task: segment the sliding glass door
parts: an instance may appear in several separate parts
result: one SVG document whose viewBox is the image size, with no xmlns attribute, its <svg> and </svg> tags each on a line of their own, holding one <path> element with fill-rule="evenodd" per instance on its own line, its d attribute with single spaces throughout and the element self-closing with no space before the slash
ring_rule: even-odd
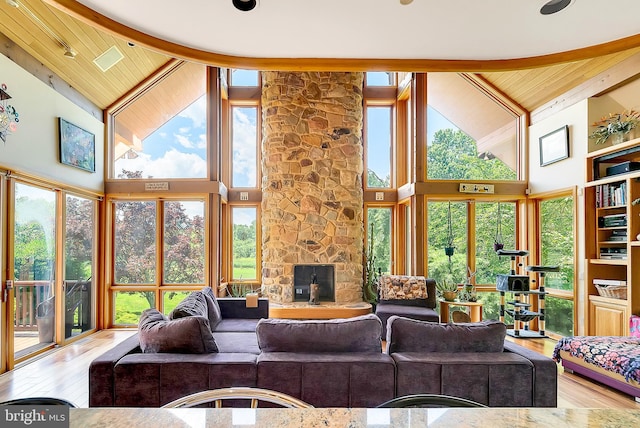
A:
<svg viewBox="0 0 640 428">
<path fill-rule="evenodd" d="M 55 339 L 55 283 L 56 237 L 56 192 L 17 182 L 14 187 L 13 250 L 13 338 L 14 358 L 18 359 L 52 343 Z"/>
</svg>

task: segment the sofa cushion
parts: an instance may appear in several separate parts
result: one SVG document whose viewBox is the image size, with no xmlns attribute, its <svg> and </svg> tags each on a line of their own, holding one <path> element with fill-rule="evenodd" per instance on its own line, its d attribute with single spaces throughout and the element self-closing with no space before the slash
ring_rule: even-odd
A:
<svg viewBox="0 0 640 428">
<path fill-rule="evenodd" d="M 213 289 L 209 285 L 201 290 L 205 297 L 207 305 L 208 313 L 208 317 L 211 329 L 215 330 L 222 319 L 221 310 Z"/>
<path fill-rule="evenodd" d="M 506 335 L 506 327 L 502 322 L 492 320 L 475 323 L 457 324 L 441 324 L 410 319 L 396 316 L 391 316 L 387 324 L 387 353 L 400 352 L 502 352 Z"/>
<path fill-rule="evenodd" d="M 176 306 L 169 315 L 169 319 L 174 319 L 193 316 L 200 316 L 208 318 L 208 311 L 207 302 L 204 294 L 200 291 L 196 291 L 191 293 L 180 302 Z"/>
<path fill-rule="evenodd" d="M 169 320 L 156 309 L 147 309 L 142 313 L 138 327 L 139 333 L 140 347 L 143 353 L 209 353 L 218 351 L 217 347 L 206 317 L 198 316 L 191 316 Z"/>
<path fill-rule="evenodd" d="M 378 281 L 379 295 L 380 300 L 389 300 L 396 299 L 400 300 L 409 299 L 425 299 L 428 297 L 425 277 L 421 276 L 391 275 L 381 275 Z"/>
<path fill-rule="evenodd" d="M 258 323 L 256 329 L 259 347 L 264 352 L 362 352 L 381 353 L 381 335 L 382 325 L 380 319 L 372 313 L 361 316 L 341 319 L 319 320 L 261 319 Z"/>
<path fill-rule="evenodd" d="M 255 334 L 256 327 L 259 319 L 235 319 L 222 319 L 217 326 L 214 332 L 251 332 Z"/>
</svg>

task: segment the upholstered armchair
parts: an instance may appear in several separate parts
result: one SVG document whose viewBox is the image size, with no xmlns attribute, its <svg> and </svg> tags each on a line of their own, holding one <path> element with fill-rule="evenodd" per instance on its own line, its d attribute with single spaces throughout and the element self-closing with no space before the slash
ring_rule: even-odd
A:
<svg viewBox="0 0 640 428">
<path fill-rule="evenodd" d="M 437 301 L 436 294 L 436 280 L 419 276 L 393 275 L 381 275 L 378 282 L 378 291 L 379 299 L 375 312 L 383 324 L 382 339 L 386 341 L 387 329 L 387 320 L 394 315 L 424 321 L 440 322 L 439 316 L 436 310 Z"/>
</svg>

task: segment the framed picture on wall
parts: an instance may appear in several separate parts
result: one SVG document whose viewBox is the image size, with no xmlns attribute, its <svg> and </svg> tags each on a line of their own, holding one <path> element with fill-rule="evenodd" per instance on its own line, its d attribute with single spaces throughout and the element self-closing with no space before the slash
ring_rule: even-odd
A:
<svg viewBox="0 0 640 428">
<path fill-rule="evenodd" d="M 539 138 L 540 158 L 540 166 L 545 166 L 567 158 L 569 157 L 569 139 L 568 126 L 566 125 Z"/>
<path fill-rule="evenodd" d="M 59 124 L 60 163 L 76 167 L 91 172 L 95 172 L 95 135 L 71 123 L 60 117 Z"/>
</svg>

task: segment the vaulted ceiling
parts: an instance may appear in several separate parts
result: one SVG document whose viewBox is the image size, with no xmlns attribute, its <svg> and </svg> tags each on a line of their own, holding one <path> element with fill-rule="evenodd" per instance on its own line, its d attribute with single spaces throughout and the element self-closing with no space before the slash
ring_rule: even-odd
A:
<svg viewBox="0 0 640 428">
<path fill-rule="evenodd" d="M 608 84 L 635 78 L 635 70 L 640 71 L 640 37 L 637 33 L 640 4 L 637 0 L 621 0 L 627 12 L 610 14 L 593 7 L 593 0 L 576 0 L 564 11 L 544 22 L 537 12 L 544 0 L 483 0 L 483 9 L 461 7 L 460 0 L 445 2 L 416 1 L 406 6 L 400 5 L 398 0 L 308 1 L 282 0 L 261 0 L 253 12 L 239 12 L 232 8 L 230 0 L 210 1 L 200 10 L 194 1 L 120 1 L 20 0 L 0 3 L 0 32 L 6 36 L 2 51 L 6 56 L 20 55 L 17 46 L 39 61 L 99 107 L 107 108 L 174 57 L 197 60 L 215 65 L 262 69 L 347 69 L 398 71 L 466 71 L 474 73 L 528 111 L 543 111 L 563 102 L 560 96 L 587 86 L 579 95 L 594 96 Z M 434 7 L 422 22 L 432 22 L 437 13 L 452 15 L 451 7 L 455 7 L 456 28 L 422 26 L 414 34 L 408 28 L 419 27 L 413 15 L 424 13 L 425 3 Z M 93 61 L 115 45 L 124 58 L 103 73 Z M 205 21 L 216 40 L 201 40 L 203 29 L 194 27 L 199 21 L 184 15 L 182 9 L 206 16 Z M 307 31 L 303 36 L 277 32 L 274 28 L 298 26 Z M 353 29 L 345 33 L 342 12 L 356 14 L 351 17 L 357 36 L 352 37 Z M 319 35 L 331 49 L 303 51 L 301 43 L 312 50 Z M 326 22 L 328 12 L 316 10 L 322 2 L 327 9 L 336 8 L 334 23 Z M 603 20 L 614 18 L 617 27 L 608 32 L 599 31 L 601 27 L 610 28 Z M 444 59 L 441 48 L 454 38 L 449 57 Z M 422 48 L 412 57 L 406 47 L 414 45 L 420 41 Z M 382 29 L 386 41 L 369 42 Z M 66 46 L 76 53 L 75 60 L 64 56 Z M 518 59 L 511 46 L 515 41 L 522 48 Z M 563 39 L 549 40 L 549 35 L 536 37 L 548 31 Z M 161 31 L 163 19 L 170 19 L 165 32 Z M 496 21 L 504 24 L 501 31 L 495 31 Z M 291 49 L 277 48 L 278 40 Z M 54 34 L 36 22 L 41 20 Z M 439 29 L 440 33 L 430 35 L 429 31 Z M 97 13 L 86 6 L 100 8 Z M 357 61 L 353 52 L 364 58 Z M 460 46 L 466 40 L 468 47 Z"/>
</svg>

